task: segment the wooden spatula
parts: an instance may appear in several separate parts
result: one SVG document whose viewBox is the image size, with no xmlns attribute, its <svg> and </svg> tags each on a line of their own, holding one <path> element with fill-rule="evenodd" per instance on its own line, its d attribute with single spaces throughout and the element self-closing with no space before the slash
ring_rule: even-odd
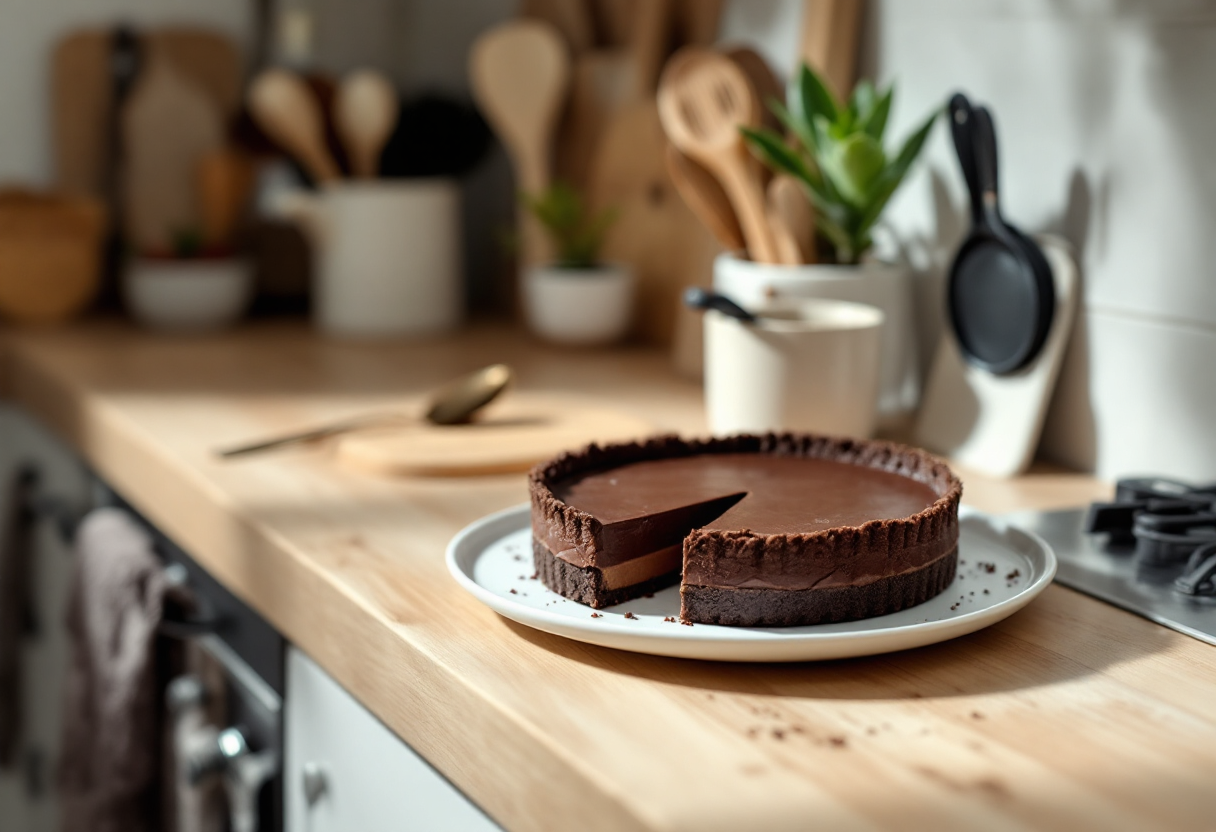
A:
<svg viewBox="0 0 1216 832">
<path fill-rule="evenodd" d="M 738 219 L 727 195 L 718 181 L 708 170 L 682 153 L 669 143 L 666 149 L 666 164 L 668 173 L 685 203 L 727 251 L 742 251 L 746 246 Z"/>
<path fill-rule="evenodd" d="M 272 69 L 260 73 L 251 84 L 248 96 L 249 109 L 261 129 L 302 164 L 312 178 L 318 182 L 334 181 L 340 177 L 340 171 L 325 143 L 325 127 L 320 107 L 304 81 L 294 73 L 280 69 Z"/>
<path fill-rule="evenodd" d="M 755 92 L 743 71 L 729 57 L 698 49 L 670 61 L 661 81 L 658 100 L 663 127 L 668 137 L 677 148 L 706 167 L 722 184 L 740 220 L 750 256 L 758 262 L 779 263 L 766 215 L 765 199 L 749 153 L 739 132 L 739 126 L 757 127 L 761 121 L 760 105 Z"/>
<path fill-rule="evenodd" d="M 780 175 L 773 178 L 767 188 L 768 214 L 778 252 L 782 263 L 793 265 L 816 262 L 813 209 L 801 186 L 792 176 Z"/>
<path fill-rule="evenodd" d="M 473 45 L 470 56 L 470 73 L 474 94 L 481 110 L 505 146 L 514 166 L 518 188 L 531 195 L 543 191 L 550 183 L 553 134 L 569 82 L 570 66 L 565 46 L 553 27 L 542 22 L 528 20 L 503 24 L 481 36 Z M 521 211 L 522 263 L 531 265 L 546 260 L 550 246 L 539 225 L 529 213 Z"/>
<path fill-rule="evenodd" d="M 396 125 L 399 107 L 396 93 L 391 83 L 381 73 L 371 70 L 359 70 L 346 76 L 338 87 L 334 110 L 336 127 L 355 176 L 361 178 L 373 178 L 378 174 L 381 151 Z"/>
<path fill-rule="evenodd" d="M 253 166 L 249 156 L 234 147 L 229 146 L 206 153 L 200 160 L 198 166 L 198 191 L 200 203 L 203 239 L 207 246 L 225 248 L 231 245 L 237 223 L 252 191 L 254 176 Z"/>
</svg>

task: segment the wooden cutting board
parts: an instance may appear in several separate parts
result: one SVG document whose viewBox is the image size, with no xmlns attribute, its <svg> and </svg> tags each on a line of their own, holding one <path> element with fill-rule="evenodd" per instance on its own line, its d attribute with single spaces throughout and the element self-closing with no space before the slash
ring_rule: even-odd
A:
<svg viewBox="0 0 1216 832">
<path fill-rule="evenodd" d="M 646 342 L 668 347 L 673 344 L 682 291 L 688 285 L 710 285 L 713 259 L 720 248 L 708 230 L 696 219 L 676 191 L 665 165 L 666 143 L 655 102 L 650 100 L 627 109 L 611 122 L 605 132 L 592 168 L 589 189 L 595 208 L 616 207 L 620 217 L 606 237 L 603 254 L 606 260 L 629 263 L 634 269 L 637 286 L 635 311 L 638 332 Z"/>
<path fill-rule="evenodd" d="M 153 63 L 140 78 L 122 115 L 122 133 L 125 150 L 125 163 L 123 175 L 124 225 L 128 241 L 142 251 L 171 249 L 175 235 L 182 233 L 203 234 L 202 215 L 198 184 L 199 167 L 205 157 L 218 151 L 224 144 L 226 131 L 223 114 L 202 88 L 179 72 L 169 61 Z"/>
<path fill-rule="evenodd" d="M 107 28 L 90 28 L 71 33 L 57 44 L 52 54 L 51 107 L 56 189 L 69 193 L 102 196 L 107 150 L 107 122 L 112 94 L 108 65 L 112 32 Z M 144 45 L 145 70 L 162 60 L 200 89 L 228 121 L 235 116 L 241 102 L 242 58 L 233 40 L 221 33 L 197 27 L 165 27 L 138 32 Z"/>
<path fill-rule="evenodd" d="M 481 419 L 469 425 L 439 426 L 419 421 L 416 425 L 362 431 L 345 436 L 337 442 L 336 453 L 340 463 L 362 471 L 391 476 L 465 476 L 523 472 L 539 462 L 594 441 L 601 443 L 634 439 L 655 433 L 652 424 L 592 402 L 583 397 L 514 393 L 487 408 Z"/>
</svg>

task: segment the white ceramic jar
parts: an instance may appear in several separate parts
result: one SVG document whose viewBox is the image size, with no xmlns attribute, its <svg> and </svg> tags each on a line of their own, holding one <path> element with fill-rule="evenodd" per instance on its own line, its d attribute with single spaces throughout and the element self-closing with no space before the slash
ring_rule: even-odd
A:
<svg viewBox="0 0 1216 832">
<path fill-rule="evenodd" d="M 135 258 L 127 263 L 123 276 L 124 303 L 131 313 L 143 326 L 167 332 L 201 332 L 222 329 L 232 325 L 245 313 L 252 299 L 254 286 L 252 264 L 246 259 L 151 259 Z"/>
<path fill-rule="evenodd" d="M 885 317 L 878 410 L 880 426 L 901 427 L 912 416 L 919 402 L 921 385 L 910 272 L 903 266 L 878 262 L 866 262 L 856 265 L 817 264 L 795 266 L 757 263 L 724 253 L 715 260 L 713 287 L 750 310 L 772 301 L 796 298 L 824 298 L 871 305 L 882 310 Z"/>
<path fill-rule="evenodd" d="M 313 315 L 318 328 L 330 335 L 352 338 L 375 338 L 432 334 L 453 329 L 462 320 L 464 299 L 460 250 L 459 190 L 456 181 L 444 179 L 344 181 L 326 184 L 316 195 L 298 191 L 280 196 L 275 209 L 300 221 L 314 250 Z"/>
<path fill-rule="evenodd" d="M 533 332 L 546 340 L 561 344 L 589 346 L 609 344 L 619 340 L 627 333 L 631 322 L 634 288 L 632 271 L 624 264 L 605 264 L 594 268 L 574 269 L 552 265 L 531 267 L 525 272 L 523 287 L 524 309 L 528 325 Z"/>
</svg>

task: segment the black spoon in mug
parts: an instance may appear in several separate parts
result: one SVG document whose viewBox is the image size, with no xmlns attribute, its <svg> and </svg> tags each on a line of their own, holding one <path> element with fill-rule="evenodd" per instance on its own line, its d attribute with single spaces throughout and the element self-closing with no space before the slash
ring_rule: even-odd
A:
<svg viewBox="0 0 1216 832">
<path fill-rule="evenodd" d="M 1039 246 L 1005 221 L 1000 213 L 995 130 L 990 113 L 984 107 L 972 107 L 963 95 L 955 95 L 950 102 L 952 134 L 971 197 L 973 227 L 955 259 L 949 277 L 947 297 L 949 318 L 964 356 L 971 363 L 998 375 L 1010 374 L 1028 365 L 1039 353 L 1050 329 L 1056 301 L 1052 272 Z"/>
</svg>

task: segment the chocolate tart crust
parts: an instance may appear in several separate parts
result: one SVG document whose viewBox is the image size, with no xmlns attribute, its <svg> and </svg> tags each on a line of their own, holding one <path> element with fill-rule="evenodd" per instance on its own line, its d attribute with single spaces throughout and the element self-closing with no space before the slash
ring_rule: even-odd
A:
<svg viewBox="0 0 1216 832">
<path fill-rule="evenodd" d="M 598 609 L 616 605 L 679 583 L 681 571 L 675 570 L 640 583 L 615 589 L 605 588 L 601 571 L 593 567 L 578 567 L 555 556 L 539 541 L 533 538 L 533 559 L 538 578 L 551 590 L 565 597 Z"/>
<path fill-rule="evenodd" d="M 914 571 L 879 579 L 867 585 L 800 590 L 709 587 L 684 583 L 681 588 L 681 619 L 685 621 L 734 626 L 765 627 L 784 627 L 831 623 L 881 616 L 920 604 L 943 592 L 954 579 L 957 566 L 957 546 L 945 555 Z"/>
</svg>

